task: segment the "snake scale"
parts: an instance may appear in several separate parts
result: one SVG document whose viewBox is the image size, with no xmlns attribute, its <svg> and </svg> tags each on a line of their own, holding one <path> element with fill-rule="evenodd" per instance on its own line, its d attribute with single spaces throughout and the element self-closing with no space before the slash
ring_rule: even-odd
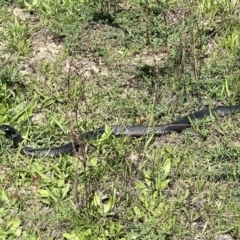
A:
<svg viewBox="0 0 240 240">
<path fill-rule="evenodd" d="M 222 106 L 217 108 L 211 109 L 206 109 L 195 112 L 187 115 L 169 124 L 163 125 L 154 126 L 128 125 L 124 126 L 120 125 L 111 126 L 112 134 L 116 136 L 133 136 L 137 137 L 149 134 L 150 135 L 159 136 L 171 133 L 172 132 L 180 132 L 187 128 L 191 127 L 192 121 L 202 119 L 208 116 L 216 115 L 220 116 L 224 116 L 230 114 L 240 112 L 240 105 L 236 105 L 232 106 Z M 21 149 L 21 153 L 28 156 L 37 157 L 46 157 L 44 156 L 53 157 L 58 157 L 65 154 L 73 154 L 80 146 L 79 141 L 73 141 L 58 147 L 46 148 L 41 148 L 39 149 L 26 146 Z M 3 124 L 4 125 L 0 125 L 0 129 L 5 133 L 6 137 L 12 139 L 14 148 L 18 148 L 19 144 L 22 140 L 21 134 L 14 128 L 12 126 Z M 79 140 L 86 140 L 95 139 L 102 135 L 105 131 L 105 127 L 101 127 L 94 130 L 89 131 L 80 135 Z"/>
</svg>

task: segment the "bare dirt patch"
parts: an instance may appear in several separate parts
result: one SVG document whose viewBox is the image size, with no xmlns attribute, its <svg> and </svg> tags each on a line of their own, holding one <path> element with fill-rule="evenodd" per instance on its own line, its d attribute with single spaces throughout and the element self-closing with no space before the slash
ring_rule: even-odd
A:
<svg viewBox="0 0 240 240">
<path fill-rule="evenodd" d="M 54 40 L 54 36 L 49 29 L 49 28 L 46 27 L 39 30 L 33 35 L 32 40 L 32 51 L 28 59 L 24 61 L 20 64 L 20 69 L 22 74 L 23 73 L 28 75 L 30 74 L 34 74 L 38 69 L 40 64 L 44 62 L 54 62 L 54 61 L 57 57 L 63 47 L 64 46 L 60 43 L 56 43 Z"/>
</svg>

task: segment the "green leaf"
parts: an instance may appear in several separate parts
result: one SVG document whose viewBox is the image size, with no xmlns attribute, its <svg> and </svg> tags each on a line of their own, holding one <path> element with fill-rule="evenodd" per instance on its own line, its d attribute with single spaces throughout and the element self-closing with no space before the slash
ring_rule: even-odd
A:
<svg viewBox="0 0 240 240">
<path fill-rule="evenodd" d="M 42 203 L 49 205 L 50 205 L 50 200 L 46 198 L 42 198 L 40 199 Z"/>
<path fill-rule="evenodd" d="M 5 190 L 2 190 L 1 193 L 1 200 L 6 202 L 9 203 L 9 199 Z"/>
<path fill-rule="evenodd" d="M 48 190 L 40 189 L 39 188 L 38 192 L 41 196 L 42 197 L 47 198 L 45 197 L 50 197 L 51 195 Z"/>
<path fill-rule="evenodd" d="M 11 110 L 14 112 L 14 116 L 12 120 L 12 122 L 23 121 L 27 119 L 32 116 L 34 108 L 36 108 L 32 105 L 34 104 L 29 104 L 27 107 L 25 102 L 21 103 L 16 106 Z"/>
<path fill-rule="evenodd" d="M 60 118 L 58 119 L 53 116 L 51 116 L 52 119 L 57 126 L 63 131 L 64 131 L 64 128 L 62 124 L 60 123 L 62 122 L 58 120 L 62 120 Z"/>
<path fill-rule="evenodd" d="M 48 176 L 47 178 L 45 174 L 41 172 L 41 169 L 34 168 L 33 171 L 37 173 L 43 180 L 48 180 L 49 179 Z"/>
<path fill-rule="evenodd" d="M 106 204 L 104 204 L 103 209 L 103 210 L 105 214 L 110 212 L 111 209 L 115 206 L 116 200 L 116 190 L 114 190 L 114 192 L 113 196 L 110 197 L 110 198 Z"/>
<path fill-rule="evenodd" d="M 135 213 L 135 215 L 139 218 L 143 217 L 142 216 L 142 214 L 140 210 L 137 206 L 134 206 L 133 209 Z"/>
<path fill-rule="evenodd" d="M 83 240 L 86 238 L 80 238 L 78 235 L 77 237 L 75 233 L 72 234 L 64 233 L 63 234 L 64 238 L 71 240 Z"/>
<path fill-rule="evenodd" d="M 72 239 L 72 235 L 67 233 L 63 233 L 63 237 L 67 239 Z"/>
<path fill-rule="evenodd" d="M 101 202 L 99 196 L 97 192 L 95 192 L 93 200 L 93 201 L 94 206 L 98 207 L 96 206 L 101 206 Z"/>
<path fill-rule="evenodd" d="M 15 233 L 16 238 L 17 237 L 20 237 L 22 233 L 22 229 L 20 228 L 18 228 Z"/>
<path fill-rule="evenodd" d="M 172 179 L 167 179 L 161 182 L 161 190 L 165 189 L 168 185 L 170 181 L 171 183 Z"/>
<path fill-rule="evenodd" d="M 13 217 L 12 217 L 7 224 L 7 228 L 9 229 L 9 228 L 13 231 L 15 231 L 17 228 L 18 230 L 18 228 L 21 224 L 21 220 L 17 218 Z"/>
<path fill-rule="evenodd" d="M 61 187 L 65 186 L 65 180 L 63 179 L 59 179 L 57 182 L 57 187 L 61 188 Z"/>
<path fill-rule="evenodd" d="M 166 179 L 168 177 L 171 167 L 171 159 L 169 158 L 167 159 L 166 159 L 163 165 L 164 175 L 163 173 L 163 178 L 161 179 Z"/>
<path fill-rule="evenodd" d="M 151 172 L 149 171 L 144 171 L 144 175 L 145 183 L 146 183 L 148 187 L 150 187 L 152 183 Z"/>
<path fill-rule="evenodd" d="M 0 115 L 4 115 L 6 113 L 7 109 L 7 105 L 3 104 L 1 104 L 0 107 Z"/>
<path fill-rule="evenodd" d="M 89 162 L 89 166 L 94 167 L 96 167 L 99 159 L 97 158 L 99 157 L 93 157 Z"/>
<path fill-rule="evenodd" d="M 66 184 L 64 188 L 62 190 L 62 194 L 61 199 L 65 199 L 64 198 L 69 191 L 71 186 L 69 183 L 67 184 Z"/>
<path fill-rule="evenodd" d="M 109 128 L 106 124 L 105 128 L 105 132 L 102 134 L 101 138 L 98 139 L 99 142 L 102 142 L 108 139 L 109 139 L 109 138 L 112 134 L 113 130 L 110 126 Z"/>
</svg>

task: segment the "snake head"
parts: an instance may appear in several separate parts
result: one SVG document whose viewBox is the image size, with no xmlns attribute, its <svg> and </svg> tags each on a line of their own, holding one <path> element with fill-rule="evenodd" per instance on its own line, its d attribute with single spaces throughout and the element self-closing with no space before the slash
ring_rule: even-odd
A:
<svg viewBox="0 0 240 240">
<path fill-rule="evenodd" d="M 6 133 L 5 134 L 6 137 L 12 139 L 10 140 L 14 140 L 13 141 L 14 148 L 16 148 L 20 145 L 19 144 L 22 140 L 22 138 L 19 132 L 14 128 L 9 125 L 2 124 L 4 125 L 0 125 L 0 130 L 1 130 Z"/>
</svg>

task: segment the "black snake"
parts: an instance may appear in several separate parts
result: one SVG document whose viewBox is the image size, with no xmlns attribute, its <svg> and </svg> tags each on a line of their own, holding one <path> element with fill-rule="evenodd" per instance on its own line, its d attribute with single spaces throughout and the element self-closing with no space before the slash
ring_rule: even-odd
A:
<svg viewBox="0 0 240 240">
<path fill-rule="evenodd" d="M 173 132 L 180 132 L 189 127 L 191 127 L 192 121 L 195 120 L 202 119 L 208 116 L 215 115 L 223 116 L 234 113 L 240 112 L 240 105 L 233 106 L 225 106 L 212 109 L 206 109 L 195 112 L 187 115 L 169 124 L 164 125 L 152 126 L 146 126 L 128 125 L 124 126 L 118 125 L 111 127 L 112 134 L 116 136 L 123 136 L 121 135 L 130 136 L 141 136 L 149 134 L 150 135 L 159 136 Z M 73 141 L 59 147 L 45 148 L 37 149 L 26 146 L 21 149 L 21 153 L 22 153 L 28 156 L 41 157 L 49 156 L 52 157 L 58 157 L 65 154 L 72 154 L 79 149 L 80 145 L 79 141 Z M 8 125 L 2 124 L 4 125 L 0 125 L 0 129 L 5 133 L 6 137 L 12 139 L 14 148 L 18 148 L 19 144 L 22 140 L 21 134 L 14 128 Z M 105 132 L 105 128 L 102 127 L 97 129 L 89 131 L 80 135 L 79 140 L 84 140 L 95 139 L 101 135 Z"/>
</svg>

